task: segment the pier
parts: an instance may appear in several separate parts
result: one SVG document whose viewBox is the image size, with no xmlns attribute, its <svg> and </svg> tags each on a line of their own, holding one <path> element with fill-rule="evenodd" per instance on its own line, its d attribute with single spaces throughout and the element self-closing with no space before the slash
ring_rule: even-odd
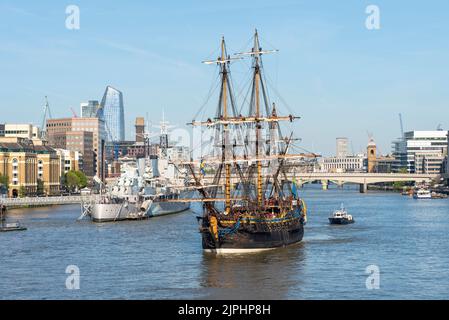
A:
<svg viewBox="0 0 449 320">
<path fill-rule="evenodd" d="M 93 195 L 91 196 L 70 196 L 48 197 L 35 197 L 13 198 L 0 198 L 0 206 L 3 206 L 9 209 L 13 208 L 28 207 L 36 207 L 56 205 L 63 205 L 78 204 L 80 205 L 84 202 L 88 202 L 93 200 L 97 198 L 97 195 Z"/>
</svg>

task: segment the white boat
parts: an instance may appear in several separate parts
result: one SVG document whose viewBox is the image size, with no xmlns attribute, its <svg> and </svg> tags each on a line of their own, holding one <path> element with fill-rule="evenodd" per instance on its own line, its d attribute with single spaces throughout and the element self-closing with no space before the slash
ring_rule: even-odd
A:
<svg viewBox="0 0 449 320">
<path fill-rule="evenodd" d="M 6 209 L 1 203 L 0 206 L 0 232 L 22 231 L 28 230 L 27 229 L 27 228 L 23 226 L 18 222 L 8 223 L 4 220 L 6 220 L 4 216 L 6 211 Z"/>
<path fill-rule="evenodd" d="M 331 225 L 332 224 L 338 224 L 342 225 L 354 223 L 355 221 L 352 216 L 353 215 L 349 215 L 343 205 L 342 203 L 341 208 L 341 209 L 334 211 L 332 215 L 328 218 Z"/>
<path fill-rule="evenodd" d="M 423 188 L 420 188 L 414 192 L 413 198 L 416 199 L 432 199 L 432 196 L 431 191 Z"/>
</svg>

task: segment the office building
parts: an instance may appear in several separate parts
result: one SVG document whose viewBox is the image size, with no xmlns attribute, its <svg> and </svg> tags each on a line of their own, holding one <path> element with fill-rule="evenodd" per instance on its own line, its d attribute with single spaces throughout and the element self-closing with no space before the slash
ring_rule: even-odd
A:
<svg viewBox="0 0 449 320">
<path fill-rule="evenodd" d="M 94 100 L 91 100 L 86 103 L 81 103 L 80 107 L 81 109 L 81 117 L 84 118 L 93 118 L 98 117 L 98 112 L 100 108 L 100 105 L 98 101 Z"/>
<path fill-rule="evenodd" d="M 392 173 L 393 171 L 393 167 L 395 163 L 395 158 L 389 155 L 385 156 L 378 156 L 375 161 L 375 166 L 373 170 L 374 173 Z"/>
<path fill-rule="evenodd" d="M 393 167 L 393 171 L 396 172 L 405 171 L 409 173 L 440 173 L 443 169 L 443 162 L 448 153 L 448 131 L 437 130 L 435 131 L 411 131 L 405 133 L 403 138 L 394 141 L 392 145 L 393 149 L 393 155 L 396 160 Z"/>
<path fill-rule="evenodd" d="M 349 152 L 348 151 L 348 138 L 342 137 L 338 138 L 336 138 L 336 157 L 339 158 L 343 158 L 347 156 L 348 156 Z"/>
<path fill-rule="evenodd" d="M 118 90 L 108 85 L 103 96 L 101 103 L 101 117 L 104 119 L 107 132 L 107 141 L 125 141 L 125 126 L 124 113 L 123 94 Z"/>
<path fill-rule="evenodd" d="M 83 159 L 83 170 L 86 175 L 91 177 L 96 175 L 102 179 L 104 176 L 104 153 L 106 134 L 104 121 L 99 118 L 66 118 L 62 119 L 50 119 L 47 123 L 47 135 L 50 146 L 57 148 L 81 152 Z"/>
<path fill-rule="evenodd" d="M 83 162 L 82 155 L 80 152 L 76 151 L 72 151 L 64 149 L 55 149 L 60 159 L 61 165 L 60 164 L 61 174 L 62 177 L 65 174 L 70 171 L 83 171 Z"/>
<path fill-rule="evenodd" d="M 96 162 L 95 153 L 91 151 L 94 150 L 94 142 L 93 133 L 88 131 L 67 131 L 66 134 L 66 150 L 73 152 L 78 152 L 82 154 L 83 160 L 82 172 L 88 177 L 92 177 L 96 175 Z"/>
</svg>

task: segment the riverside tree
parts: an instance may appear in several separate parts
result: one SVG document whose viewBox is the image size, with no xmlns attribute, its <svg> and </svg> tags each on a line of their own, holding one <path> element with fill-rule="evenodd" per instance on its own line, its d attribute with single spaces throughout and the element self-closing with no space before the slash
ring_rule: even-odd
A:
<svg viewBox="0 0 449 320">
<path fill-rule="evenodd" d="M 8 190 L 9 184 L 9 177 L 5 175 L 0 174 L 0 185 L 3 185 L 6 190 Z"/>
<path fill-rule="evenodd" d="M 85 188 L 87 185 L 87 178 L 83 172 L 79 171 L 75 171 L 71 170 L 72 171 L 69 171 L 64 175 L 63 184 L 67 190 L 72 191 L 72 192 L 81 189 Z"/>
</svg>

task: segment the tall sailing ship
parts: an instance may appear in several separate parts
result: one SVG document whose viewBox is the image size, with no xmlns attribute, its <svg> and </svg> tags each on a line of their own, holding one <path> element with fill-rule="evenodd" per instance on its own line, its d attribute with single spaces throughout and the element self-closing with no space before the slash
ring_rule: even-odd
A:
<svg viewBox="0 0 449 320">
<path fill-rule="evenodd" d="M 299 118 L 292 115 L 279 116 L 275 104 L 270 103 L 263 73 L 262 55 L 275 52 L 278 50 L 264 50 L 260 47 L 257 29 L 254 36 L 254 44 L 251 51 L 236 54 L 232 57 L 227 54 L 224 37 L 221 41 L 221 56 L 216 60 L 204 61 L 205 64 L 216 64 L 219 68 L 220 90 L 218 106 L 215 117 L 202 121 L 194 121 L 189 125 L 203 127 L 203 130 L 212 130 L 214 139 L 213 153 L 187 163 L 203 204 L 203 215 L 199 218 L 203 249 L 208 252 L 219 253 L 240 253 L 265 250 L 287 246 L 302 241 L 304 233 L 304 226 L 307 220 L 305 203 L 298 195 L 296 182 L 288 177 L 287 164 L 290 159 L 304 158 L 304 154 L 300 155 L 293 155 L 288 152 L 293 143 L 292 134 L 287 138 L 282 135 L 280 124 L 285 121 L 292 122 Z M 240 113 L 236 105 L 230 74 L 230 65 L 233 60 L 243 59 L 250 56 L 252 62 L 251 83 L 248 93 L 249 110 L 245 116 Z M 214 177 L 207 179 L 206 172 Z"/>
</svg>

